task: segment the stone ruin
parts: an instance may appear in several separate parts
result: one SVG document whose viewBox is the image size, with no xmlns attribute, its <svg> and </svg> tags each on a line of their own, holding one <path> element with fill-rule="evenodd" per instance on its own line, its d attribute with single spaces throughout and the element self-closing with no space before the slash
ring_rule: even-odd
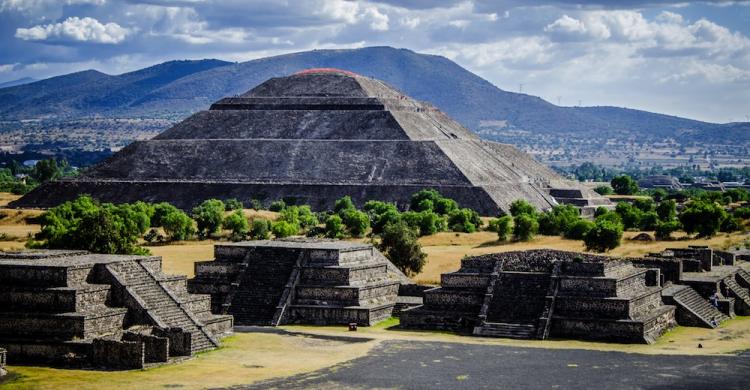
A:
<svg viewBox="0 0 750 390">
<path fill-rule="evenodd" d="M 410 329 L 439 329 L 470 333 L 478 336 L 545 339 L 550 337 L 603 340 L 639 343 L 650 343 L 675 324 L 675 306 L 662 304 L 660 269 L 635 268 L 629 261 L 617 261 L 601 256 L 551 250 L 532 250 L 487 255 L 462 259 L 460 270 L 442 275 L 441 286 L 424 292 L 424 305 L 401 312 L 401 326 Z"/>
<path fill-rule="evenodd" d="M 91 254 L 83 251 L 60 251 L 48 250 L 0 254 L 0 347 L 7 349 L 11 363 L 52 364 L 70 366 L 133 369 L 186 357 L 198 352 L 216 348 L 222 335 L 231 333 L 233 324 L 231 316 L 211 314 L 210 296 L 189 294 L 186 288 L 186 277 L 167 275 L 162 272 L 160 257 Z"/>
<path fill-rule="evenodd" d="M 105 202 L 166 201 L 186 210 L 209 198 L 236 198 L 248 205 L 254 198 L 266 204 L 281 199 L 293 204 L 309 204 L 316 210 L 330 209 L 338 198 L 348 195 L 360 206 L 368 200 L 392 201 L 404 209 L 415 191 L 431 188 L 484 215 L 495 215 L 517 199 L 525 199 L 541 210 L 560 203 L 574 204 L 590 215 L 600 205 L 611 207 L 611 203 L 594 192 L 562 177 L 513 146 L 482 140 L 430 104 L 417 101 L 378 80 L 343 71 L 320 69 L 271 79 L 240 96 L 221 99 L 207 110 L 196 113 L 151 140 L 134 142 L 104 162 L 74 178 L 46 183 L 13 203 L 11 207 L 51 207 L 85 193 Z"/>
<path fill-rule="evenodd" d="M 326 324 L 341 324 L 356 323 L 367 326 L 390 317 L 396 303 L 400 284 L 410 282 L 372 245 L 341 241 L 303 239 L 289 239 L 270 241 L 254 241 L 215 245 L 215 260 L 195 263 L 195 278 L 188 281 L 188 288 L 192 293 L 210 294 L 213 312 L 234 315 L 235 325 Z"/>
<path fill-rule="evenodd" d="M 670 248 L 660 253 L 652 253 L 641 259 L 631 259 L 638 266 L 658 268 L 661 270 L 662 280 L 667 287 L 663 293 L 665 302 L 678 306 L 677 321 L 682 325 L 712 327 L 721 322 L 736 315 L 750 315 L 750 273 L 740 266 L 736 255 L 731 252 L 712 249 L 705 246 L 691 246 L 687 248 Z M 707 302 L 713 295 L 716 299 L 717 308 Z"/>
</svg>

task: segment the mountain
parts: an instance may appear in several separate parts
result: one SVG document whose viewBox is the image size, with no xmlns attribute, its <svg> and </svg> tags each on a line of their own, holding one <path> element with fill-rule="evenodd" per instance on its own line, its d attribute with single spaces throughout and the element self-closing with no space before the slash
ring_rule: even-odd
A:
<svg viewBox="0 0 750 390">
<path fill-rule="evenodd" d="M 0 89 L 5 88 L 21 85 L 28 84 L 37 81 L 36 79 L 29 77 L 25 77 L 18 79 L 0 83 Z"/>
<path fill-rule="evenodd" d="M 231 63 L 215 60 L 191 61 L 174 61 L 118 76 L 113 76 L 94 71 L 81 72 L 0 90 L 0 119 L 11 120 L 45 117 L 79 118 L 85 116 L 181 118 L 208 106 L 219 98 L 243 93 L 269 78 L 287 75 L 303 69 L 321 67 L 339 68 L 380 79 L 417 99 L 430 102 L 475 131 L 488 122 L 503 130 L 518 130 L 554 136 L 635 138 L 643 141 L 675 137 L 680 142 L 700 142 L 728 144 L 750 140 L 750 123 L 715 124 L 643 111 L 614 107 L 560 107 L 534 96 L 504 91 L 442 56 L 420 54 L 409 50 L 386 47 L 371 47 L 350 50 L 317 50 L 276 56 L 240 63 Z M 493 138 L 491 131 L 486 137 Z"/>
<path fill-rule="evenodd" d="M 90 115 L 105 116 L 121 116 L 137 101 L 152 92 L 177 80 L 193 74 L 230 64 L 224 61 L 211 59 L 194 61 L 170 61 L 154 66 L 116 76 L 109 75 L 93 70 L 88 70 L 51 78 L 24 85 L 0 89 L 0 118 L 9 119 L 23 119 L 44 117 L 73 118 Z"/>
</svg>

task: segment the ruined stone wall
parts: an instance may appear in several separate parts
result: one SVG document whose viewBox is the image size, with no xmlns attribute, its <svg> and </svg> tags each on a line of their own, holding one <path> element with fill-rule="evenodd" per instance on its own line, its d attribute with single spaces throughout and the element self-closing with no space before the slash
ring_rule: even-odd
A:
<svg viewBox="0 0 750 390">
<path fill-rule="evenodd" d="M 94 339 L 92 347 L 92 362 L 96 365 L 109 368 L 132 369 L 140 369 L 144 367 L 144 354 L 145 348 L 143 342 L 129 341 L 120 341 L 101 339 Z"/>
<path fill-rule="evenodd" d="M 635 266 L 643 268 L 658 268 L 664 277 L 664 281 L 667 282 L 677 283 L 682 279 L 683 263 L 680 259 L 647 257 L 645 258 L 635 258 L 629 259 Z"/>
</svg>

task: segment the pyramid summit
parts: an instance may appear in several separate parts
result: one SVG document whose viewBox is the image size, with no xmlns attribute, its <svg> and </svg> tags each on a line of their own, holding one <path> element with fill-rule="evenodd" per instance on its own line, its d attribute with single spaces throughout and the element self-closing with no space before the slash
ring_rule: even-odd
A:
<svg viewBox="0 0 750 390">
<path fill-rule="evenodd" d="M 607 201 L 563 178 L 513 146 L 483 140 L 430 104 L 417 101 L 380 81 L 340 69 L 318 68 L 270 79 L 240 96 L 220 99 L 207 110 L 196 113 L 150 140 L 134 142 L 110 158 L 75 178 L 46 183 L 12 204 L 16 207 L 50 207 L 85 193 L 105 202 L 166 201 L 187 209 L 209 198 L 236 198 L 246 203 L 255 198 L 266 204 L 279 199 L 294 203 L 304 203 L 318 209 L 329 209 L 337 198 L 348 195 L 360 205 L 369 200 L 394 201 L 400 206 L 407 205 L 411 194 L 421 189 L 432 188 L 486 215 L 507 209 L 513 200 L 524 199 L 544 210 L 562 201 L 589 208 Z"/>
</svg>

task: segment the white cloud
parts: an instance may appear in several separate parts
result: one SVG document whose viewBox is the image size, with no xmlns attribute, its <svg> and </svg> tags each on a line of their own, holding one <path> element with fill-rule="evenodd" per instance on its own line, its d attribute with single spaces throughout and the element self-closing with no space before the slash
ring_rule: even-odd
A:
<svg viewBox="0 0 750 390">
<path fill-rule="evenodd" d="M 39 41 L 50 40 L 88 42 L 110 44 L 114 44 L 122 42 L 131 33 L 130 29 L 121 27 L 119 24 L 112 22 L 104 24 L 95 19 L 88 17 L 81 18 L 75 17 L 70 17 L 62 22 L 44 25 L 39 25 L 29 28 L 17 28 L 15 35 L 16 37 L 24 40 Z"/>
<path fill-rule="evenodd" d="M 0 64 L 0 73 L 2 73 L 9 72 L 13 70 L 15 66 L 14 64 Z"/>
</svg>

